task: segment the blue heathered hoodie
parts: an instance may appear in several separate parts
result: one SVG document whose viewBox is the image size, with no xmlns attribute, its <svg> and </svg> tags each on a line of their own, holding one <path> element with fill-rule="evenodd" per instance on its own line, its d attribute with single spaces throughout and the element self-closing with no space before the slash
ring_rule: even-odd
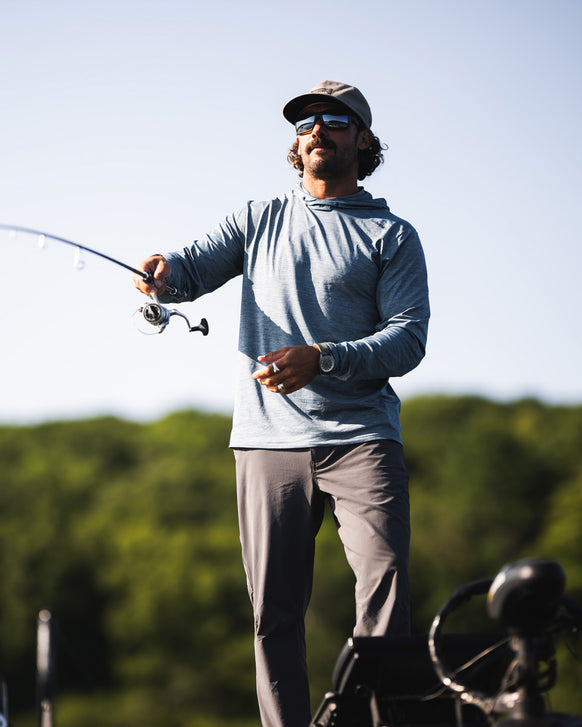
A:
<svg viewBox="0 0 582 727">
<path fill-rule="evenodd" d="M 181 252 L 166 255 L 172 267 L 171 283 L 186 294 L 183 300 L 192 300 L 214 290 L 236 275 L 243 275 L 236 392 L 231 443 L 232 448 L 297 448 L 400 438 L 400 402 L 389 383 L 389 377 L 402 376 L 418 365 L 424 355 L 429 315 L 428 289 L 425 261 L 418 235 L 411 225 L 391 213 L 384 199 L 375 199 L 362 189 L 350 196 L 328 199 L 314 198 L 300 186 L 290 193 L 270 201 L 250 203 L 225 219 L 217 228 Z M 258 363 L 258 357 L 283 346 L 329 342 L 338 368 L 333 376 L 318 375 L 307 387 L 285 396 L 267 391 L 251 375 L 266 364 Z"/>
</svg>

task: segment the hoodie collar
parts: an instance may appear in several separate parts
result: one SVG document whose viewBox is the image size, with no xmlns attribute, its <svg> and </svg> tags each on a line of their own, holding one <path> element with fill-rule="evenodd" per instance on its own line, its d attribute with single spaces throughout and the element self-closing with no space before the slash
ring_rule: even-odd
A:
<svg viewBox="0 0 582 727">
<path fill-rule="evenodd" d="M 358 188 L 357 192 L 346 196 L 322 199 L 314 196 L 307 192 L 301 182 L 292 192 L 304 201 L 308 206 L 321 209 L 362 208 L 382 209 L 387 210 L 389 209 L 385 199 L 381 198 L 373 198 L 371 194 L 362 187 Z"/>
</svg>

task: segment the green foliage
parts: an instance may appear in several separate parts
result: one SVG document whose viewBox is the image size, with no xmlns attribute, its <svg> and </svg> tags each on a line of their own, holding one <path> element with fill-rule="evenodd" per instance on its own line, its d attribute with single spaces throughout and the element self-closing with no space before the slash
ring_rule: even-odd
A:
<svg viewBox="0 0 582 727">
<path fill-rule="evenodd" d="M 55 613 L 58 661 L 57 715 L 60 727 L 147 727 L 164 723 L 168 727 L 250 727 L 257 724 L 254 690 L 252 619 L 240 557 L 233 460 L 228 448 L 229 418 L 184 410 L 147 426 L 109 418 L 26 427 L 0 427 L 0 672 L 7 679 L 14 724 L 33 726 L 36 616 L 44 607 Z M 430 397 L 404 402 L 402 416 L 405 451 L 411 475 L 412 540 L 411 577 L 414 632 L 426 633 L 435 612 L 457 586 L 477 579 L 493 577 L 503 564 L 525 557 L 547 557 L 560 561 L 568 574 L 568 593 L 582 601 L 582 407 L 548 407 L 531 400 L 504 405 L 476 398 Z M 353 577 L 348 567 L 329 511 L 318 537 L 314 590 L 307 622 L 308 654 L 314 707 L 331 687 L 333 665 L 353 625 Z M 554 709 L 579 711 L 580 666 L 559 643 L 560 681 L 553 693 Z M 488 629 L 484 604 L 478 604 L 454 623 L 461 630 Z"/>
<path fill-rule="evenodd" d="M 407 459 L 411 477 L 411 499 L 413 538 L 411 550 L 414 609 L 417 630 L 426 630 L 439 603 L 445 599 L 452 584 L 460 584 L 495 574 L 501 564 L 524 557 L 543 556 L 546 551 L 539 538 L 548 522 L 548 508 L 552 497 L 574 475 L 582 457 L 582 410 L 544 407 L 537 402 L 525 401 L 502 405 L 478 399 L 437 397 L 410 401 L 404 405 L 402 417 Z"/>
</svg>

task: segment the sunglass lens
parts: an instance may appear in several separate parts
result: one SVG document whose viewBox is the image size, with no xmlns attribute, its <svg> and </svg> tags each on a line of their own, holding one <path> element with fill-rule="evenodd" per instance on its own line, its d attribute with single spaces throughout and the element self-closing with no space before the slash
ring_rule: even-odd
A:
<svg viewBox="0 0 582 727">
<path fill-rule="evenodd" d="M 297 135 L 303 135 L 311 132 L 313 129 L 316 122 L 317 118 L 321 118 L 323 125 L 327 128 L 333 130 L 345 129 L 349 127 L 351 120 L 350 116 L 347 114 L 323 114 L 321 115 L 315 115 L 296 122 L 295 126 Z"/>
<path fill-rule="evenodd" d="M 316 116 L 312 116 L 305 119 L 296 122 L 295 126 L 297 135 L 303 135 L 311 132 L 315 124 L 316 120 Z"/>
<path fill-rule="evenodd" d="M 322 118 L 324 124 L 326 128 L 333 129 L 344 129 L 348 127 L 350 123 L 350 119 L 349 115 L 345 114 L 339 115 L 325 114 Z"/>
</svg>

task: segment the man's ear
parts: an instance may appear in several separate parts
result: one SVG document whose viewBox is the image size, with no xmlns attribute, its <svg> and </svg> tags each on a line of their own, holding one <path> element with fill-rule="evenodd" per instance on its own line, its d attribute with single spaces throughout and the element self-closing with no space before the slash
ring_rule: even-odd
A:
<svg viewBox="0 0 582 727">
<path fill-rule="evenodd" d="M 359 133 L 358 145 L 358 149 L 363 150 L 369 148 L 372 142 L 374 135 L 370 129 L 365 129 Z"/>
</svg>

